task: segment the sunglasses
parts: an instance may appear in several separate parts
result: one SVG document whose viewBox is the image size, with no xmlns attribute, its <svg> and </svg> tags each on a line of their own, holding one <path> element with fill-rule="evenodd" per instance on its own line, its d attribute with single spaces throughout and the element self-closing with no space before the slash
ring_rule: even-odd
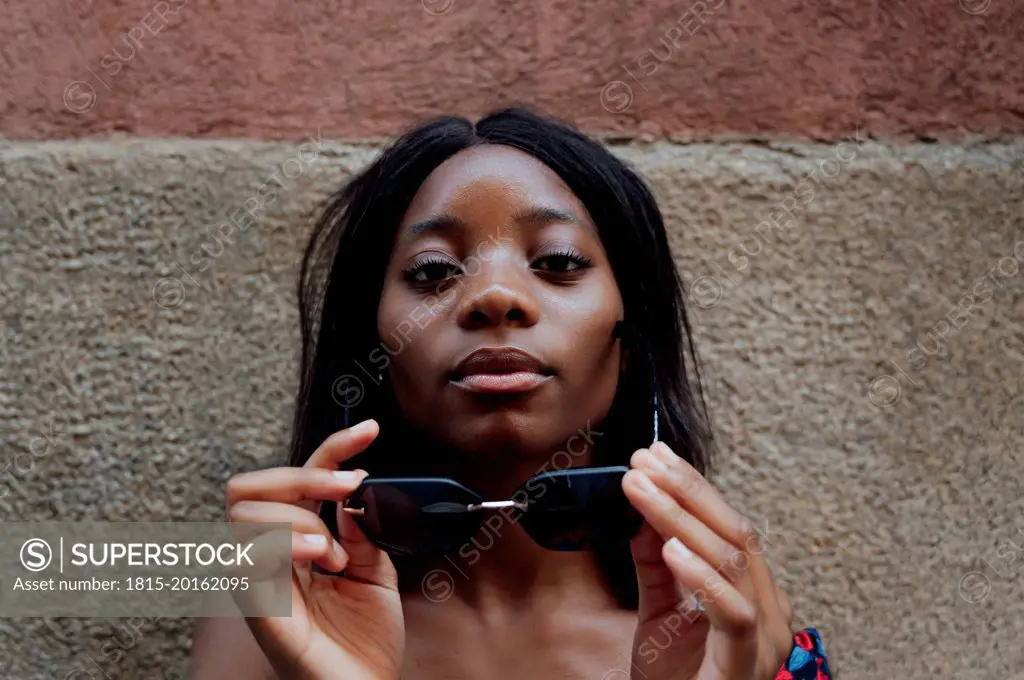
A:
<svg viewBox="0 0 1024 680">
<path fill-rule="evenodd" d="M 365 478 L 340 510 L 351 516 L 370 541 L 390 555 L 405 556 L 437 555 L 455 552 L 468 543 L 480 529 L 489 511 L 499 510 L 515 513 L 514 519 L 538 545 L 550 550 L 565 551 L 589 550 L 627 541 L 635 536 L 643 518 L 631 505 L 622 490 L 621 481 L 628 468 L 623 466 L 578 468 L 539 473 L 526 480 L 512 495 L 513 500 L 485 501 L 479 494 L 449 478 Z"/>
</svg>

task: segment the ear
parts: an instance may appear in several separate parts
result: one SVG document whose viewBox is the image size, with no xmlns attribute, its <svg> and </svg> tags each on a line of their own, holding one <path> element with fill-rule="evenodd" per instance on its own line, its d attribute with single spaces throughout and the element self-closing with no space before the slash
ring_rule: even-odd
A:
<svg viewBox="0 0 1024 680">
<path fill-rule="evenodd" d="M 620 356 L 620 375 L 622 375 L 627 371 L 631 354 L 631 350 L 627 346 L 622 346 Z"/>
</svg>

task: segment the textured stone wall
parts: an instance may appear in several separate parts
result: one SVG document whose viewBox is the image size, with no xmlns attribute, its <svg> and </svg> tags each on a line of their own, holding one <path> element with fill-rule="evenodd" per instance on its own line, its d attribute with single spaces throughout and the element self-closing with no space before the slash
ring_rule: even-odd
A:
<svg viewBox="0 0 1024 680">
<path fill-rule="evenodd" d="M 723 455 L 717 480 L 734 504 L 781 532 L 768 558 L 795 601 L 800 623 L 819 626 L 842 678 L 1012 677 L 1024 666 L 1023 559 L 1008 564 L 1005 545 L 1022 542 L 1024 319 L 1024 145 L 891 146 L 852 139 L 846 144 L 615 145 L 650 180 L 668 217 L 677 262 L 693 289 L 692 304 Z M 212 520 L 222 517 L 222 485 L 231 474 L 282 460 L 297 356 L 293 285 L 300 250 L 318 201 L 375 154 L 375 148 L 327 141 L 294 143 L 126 140 L 0 143 L 0 282 L 3 368 L 0 374 L 0 440 L 3 471 L 0 514 L 4 519 Z M 103 677 L 173 677 L 184 669 L 192 623 L 178 620 L 123 620 L 0 620 L 0 676 L 6 678 Z M 218 253 L 210 234 L 286 162 L 292 177 L 277 203 L 198 272 L 189 259 L 201 244 Z M 101 651 L 111 639 L 128 648 L 115 664 Z M 771 226 L 779 205 L 789 205 L 796 218 Z"/>
<path fill-rule="evenodd" d="M 0 135 L 41 139 L 124 132 L 142 136 L 292 138 L 304 136 L 315 119 L 331 137 L 355 139 L 389 135 L 425 113 L 481 113 L 499 103 L 523 101 L 567 117 L 589 129 L 672 137 L 793 137 L 834 140 L 859 126 L 881 139 L 951 138 L 1019 134 L 1024 128 L 1024 13 L 1020 0 L 918 0 L 911 2 L 828 0 L 647 0 L 638 3 L 613 0 L 270 0 L 205 2 L 198 0 L 7 0 L 0 26 Z"/>
<path fill-rule="evenodd" d="M 799 623 L 820 628 L 839 678 L 1019 677 L 1024 666 L 1024 482 L 1024 18 L 1021 0 L 922 0 L 915 2 L 696 0 L 624 3 L 613 0 L 249 0 L 7 0 L 0 17 L 0 519 L 212 520 L 222 518 L 223 484 L 231 474 L 282 460 L 295 384 L 298 333 L 293 292 L 299 254 L 320 201 L 374 156 L 380 141 L 429 113 L 479 114 L 506 103 L 527 103 L 598 134 L 650 179 L 668 219 L 679 268 L 691 286 L 691 305 L 723 455 L 716 481 L 738 507 L 781 532 L 768 557 L 795 602 Z M 0 620 L 0 678 L 177 678 L 183 673 L 193 623 L 183 620 Z M 224 244 L 218 228 L 275 174 L 292 177 L 262 218 Z"/>
</svg>

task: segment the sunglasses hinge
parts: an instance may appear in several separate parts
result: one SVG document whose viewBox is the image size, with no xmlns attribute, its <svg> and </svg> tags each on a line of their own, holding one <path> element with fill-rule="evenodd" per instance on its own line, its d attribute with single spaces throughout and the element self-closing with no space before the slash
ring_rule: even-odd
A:
<svg viewBox="0 0 1024 680">
<path fill-rule="evenodd" d="M 497 501 L 483 502 L 476 504 L 467 505 L 467 511 L 472 511 L 484 509 L 499 509 L 513 507 L 517 509 L 525 510 L 528 506 L 526 503 L 522 503 L 511 500 L 506 501 Z"/>
</svg>

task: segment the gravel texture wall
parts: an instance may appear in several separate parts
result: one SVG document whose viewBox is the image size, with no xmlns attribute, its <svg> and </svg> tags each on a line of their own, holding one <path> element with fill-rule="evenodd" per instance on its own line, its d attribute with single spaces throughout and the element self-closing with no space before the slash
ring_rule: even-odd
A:
<svg viewBox="0 0 1024 680">
<path fill-rule="evenodd" d="M 737 506 L 780 532 L 768 559 L 794 599 L 799 623 L 820 628 L 840 678 L 1017 677 L 1024 664 L 1024 556 L 1006 547 L 1022 545 L 1024 444 L 1024 144 L 889 146 L 852 137 L 843 143 L 676 145 L 664 142 L 612 147 L 650 179 L 668 219 L 678 264 L 687 281 L 723 456 L 716 481 Z M 299 253 L 319 201 L 377 153 L 374 145 L 337 143 L 306 130 L 295 143 L 114 139 L 90 141 L 0 142 L 0 445 L 0 515 L 5 519 L 211 520 L 222 518 L 222 484 L 233 473 L 282 461 L 298 355 L 293 287 Z M 181 677 L 192 627 L 187 620 L 0 620 L 0 677 L 9 678 Z M 218 225 L 242 206 L 276 170 L 290 178 L 259 220 L 217 242 Z M 210 265 L 201 272 L 190 257 L 203 246 Z"/>
<path fill-rule="evenodd" d="M 838 139 L 858 126 L 880 139 L 989 137 L 1024 133 L 1024 10 L 1019 0 L 919 0 L 912 2 L 665 0 L 625 3 L 614 0 L 407 0 L 257 0 L 213 3 L 189 0 L 7 0 L 0 28 L 0 134 L 12 138 L 71 138 L 122 131 L 141 136 L 290 139 L 304 135 L 314 115 L 331 137 L 357 139 L 390 135 L 422 115 L 437 112 L 481 113 L 502 102 L 525 101 L 590 129 L 674 138 L 747 137 Z"/>
</svg>

